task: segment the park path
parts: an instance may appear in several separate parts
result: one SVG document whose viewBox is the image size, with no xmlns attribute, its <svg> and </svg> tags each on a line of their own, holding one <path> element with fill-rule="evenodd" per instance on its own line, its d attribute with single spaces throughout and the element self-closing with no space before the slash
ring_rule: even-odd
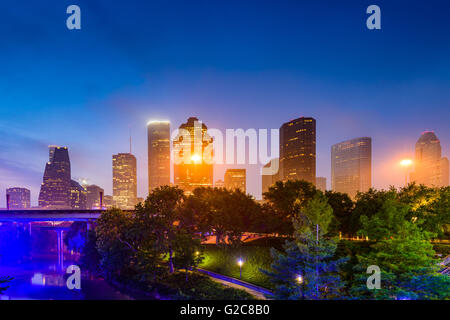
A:
<svg viewBox="0 0 450 320">
<path fill-rule="evenodd" d="M 230 277 L 220 274 L 206 270 L 197 268 L 197 271 L 207 275 L 213 279 L 213 280 L 226 286 L 246 291 L 260 300 L 268 300 L 265 296 L 267 293 L 269 296 L 272 292 L 266 289 L 249 283 L 235 278 Z"/>
</svg>

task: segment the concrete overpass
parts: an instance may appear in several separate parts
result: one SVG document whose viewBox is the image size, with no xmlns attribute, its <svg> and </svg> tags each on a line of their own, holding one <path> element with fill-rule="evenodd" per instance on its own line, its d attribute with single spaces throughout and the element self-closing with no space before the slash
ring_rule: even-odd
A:
<svg viewBox="0 0 450 320">
<path fill-rule="evenodd" d="M 86 222 L 98 219 L 105 210 L 43 210 L 39 209 L 37 210 L 0 210 L 0 222 L 22 222 L 26 223 L 33 222 L 49 222 L 72 221 L 70 222 L 78 221 L 82 221 Z"/>
</svg>

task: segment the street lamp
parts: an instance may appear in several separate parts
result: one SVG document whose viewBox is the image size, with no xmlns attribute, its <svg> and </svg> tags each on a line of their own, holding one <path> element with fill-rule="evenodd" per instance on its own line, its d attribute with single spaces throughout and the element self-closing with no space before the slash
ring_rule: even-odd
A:
<svg viewBox="0 0 450 320">
<path fill-rule="evenodd" d="M 400 165 L 405 169 L 405 187 L 406 187 L 408 183 L 407 181 L 408 181 L 407 177 L 408 173 L 408 169 L 413 163 L 414 162 L 410 159 L 402 159 L 404 160 L 400 161 Z"/>
<path fill-rule="evenodd" d="M 242 279 L 242 267 L 244 262 L 243 261 L 241 258 L 239 258 L 237 263 L 238 263 L 240 271 L 240 279 Z"/>
<path fill-rule="evenodd" d="M 304 299 L 304 293 L 303 286 L 304 280 L 302 275 L 298 275 L 297 274 L 296 281 L 300 287 L 301 295 L 302 299 Z"/>
</svg>

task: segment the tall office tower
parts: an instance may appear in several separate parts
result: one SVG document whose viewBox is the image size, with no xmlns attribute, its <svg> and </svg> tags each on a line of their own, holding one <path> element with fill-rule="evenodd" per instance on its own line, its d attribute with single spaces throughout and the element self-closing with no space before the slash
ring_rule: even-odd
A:
<svg viewBox="0 0 450 320">
<path fill-rule="evenodd" d="M 174 162 L 174 183 L 184 190 L 186 194 L 190 194 L 196 187 L 213 187 L 213 139 L 207 133 L 207 126 L 194 117 L 190 117 L 187 121 L 179 127 L 179 133 L 173 142 Z"/>
<path fill-rule="evenodd" d="M 418 140 L 415 147 L 415 172 L 411 174 L 411 180 L 416 182 L 418 184 L 423 184 L 430 187 L 434 187 L 449 186 L 449 163 L 447 158 L 442 158 L 442 150 L 440 142 L 434 132 L 425 131 Z"/>
<path fill-rule="evenodd" d="M 28 209 L 31 207 L 30 200 L 30 190 L 29 190 L 25 188 L 13 187 L 15 188 L 10 188 L 6 190 L 7 199 L 9 199 L 9 209 L 15 210 L 20 209 Z"/>
<path fill-rule="evenodd" d="M 165 185 L 170 185 L 170 121 L 158 121 L 149 121 L 147 125 L 148 137 L 148 173 L 149 193 L 155 188 Z"/>
<path fill-rule="evenodd" d="M 69 155 L 67 147 L 49 146 L 49 161 L 46 165 L 39 196 L 39 207 L 50 209 L 66 209 L 71 208 L 71 202 L 70 198 L 71 192 L 71 171 Z"/>
<path fill-rule="evenodd" d="M 279 161 L 278 157 L 277 159 L 273 159 L 264 166 L 265 171 L 269 171 L 267 172 L 263 172 L 262 176 L 261 174 L 262 180 L 262 195 L 264 195 L 264 193 L 268 192 L 269 188 L 270 187 L 276 182 L 280 180 Z M 266 174 L 263 173 L 268 173 Z"/>
<path fill-rule="evenodd" d="M 227 169 L 225 174 L 224 179 L 225 188 L 232 190 L 236 189 L 240 189 L 242 192 L 246 193 L 246 170 L 244 169 Z"/>
<path fill-rule="evenodd" d="M 225 188 L 225 182 L 222 180 L 217 180 L 216 182 L 215 180 L 214 187 L 217 188 Z"/>
<path fill-rule="evenodd" d="M 101 209 L 101 207 L 100 203 L 102 202 L 102 207 L 104 207 L 104 189 L 96 185 L 87 185 L 89 186 L 85 186 L 85 188 L 87 192 L 87 209 Z"/>
<path fill-rule="evenodd" d="M 74 209 L 83 210 L 87 209 L 87 192 L 85 188 L 80 185 L 77 181 L 71 180 L 71 208 Z"/>
<path fill-rule="evenodd" d="M 322 190 L 320 191 L 325 192 L 327 190 L 326 181 L 326 177 L 316 177 L 316 184 L 315 184 L 317 189 Z"/>
<path fill-rule="evenodd" d="M 358 191 L 365 192 L 371 188 L 371 176 L 372 140 L 368 137 L 363 137 L 346 141 L 333 145 L 331 149 L 331 158 L 332 190 L 336 192 L 347 193 L 351 198 L 355 197 Z"/>
<path fill-rule="evenodd" d="M 305 180 L 314 184 L 316 176 L 316 120 L 310 117 L 302 117 L 283 124 L 280 129 L 280 176 L 282 180 Z"/>
<path fill-rule="evenodd" d="M 137 198 L 137 162 L 135 156 L 130 153 L 120 153 L 113 156 L 112 160 L 113 172 L 113 199 L 116 206 L 122 209 L 134 209 Z"/>
</svg>

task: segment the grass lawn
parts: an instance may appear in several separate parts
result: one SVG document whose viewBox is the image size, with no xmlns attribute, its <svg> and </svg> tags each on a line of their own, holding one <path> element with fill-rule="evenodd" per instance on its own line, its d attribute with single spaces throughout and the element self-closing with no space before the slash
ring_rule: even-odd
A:
<svg viewBox="0 0 450 320">
<path fill-rule="evenodd" d="M 270 270 L 270 266 L 272 262 L 270 251 L 271 247 L 281 248 L 282 243 L 284 243 L 285 239 L 260 239 L 245 244 L 239 248 L 221 248 L 214 245 L 204 245 L 204 254 L 205 258 L 199 267 L 208 270 L 239 279 L 239 267 L 237 262 L 241 257 L 244 263 L 242 267 L 242 280 L 265 288 L 271 289 L 272 285 L 268 278 L 259 270 L 262 269 Z"/>
</svg>

